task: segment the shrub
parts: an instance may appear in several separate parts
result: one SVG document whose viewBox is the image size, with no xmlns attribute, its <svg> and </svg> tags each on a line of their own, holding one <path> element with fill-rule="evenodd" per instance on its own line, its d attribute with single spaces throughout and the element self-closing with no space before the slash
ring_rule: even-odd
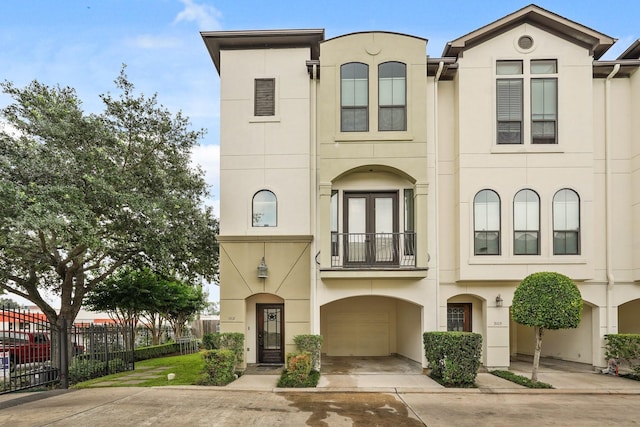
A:
<svg viewBox="0 0 640 427">
<path fill-rule="evenodd" d="M 298 351 L 303 352 L 309 352 L 311 356 L 311 366 L 313 370 L 320 371 L 321 349 L 323 341 L 323 337 L 320 335 L 310 335 L 296 335 L 293 339 Z"/>
<path fill-rule="evenodd" d="M 125 371 L 127 367 L 125 362 L 123 359 L 119 358 L 115 358 L 108 361 L 107 368 L 108 366 L 108 373 L 111 374 Z"/>
<path fill-rule="evenodd" d="M 425 355 L 432 369 L 431 376 L 446 386 L 466 386 L 473 385 L 479 368 L 482 344 L 482 336 L 476 333 L 458 332 L 424 332 L 423 337 Z"/>
<path fill-rule="evenodd" d="M 626 362 L 631 370 L 637 375 L 640 375 L 640 334 L 608 334 L 604 336 L 606 341 L 605 354 L 607 359 L 613 358 L 619 361 Z"/>
<path fill-rule="evenodd" d="M 98 360 L 74 358 L 69 368 L 69 382 L 73 384 L 91 379 L 100 377 L 104 375 L 106 366 L 104 362 Z"/>
<path fill-rule="evenodd" d="M 220 350 L 212 350 L 206 351 L 203 355 L 205 365 L 203 373 L 202 384 L 206 385 L 223 386 L 233 381 L 235 378 L 234 370 L 236 358 L 232 350 L 222 349 Z"/>
<path fill-rule="evenodd" d="M 499 377 L 520 385 L 530 388 L 545 389 L 550 389 L 554 387 L 547 383 L 535 381 L 535 382 L 526 377 L 516 374 L 510 371 L 498 370 L 489 372 L 492 374 Z"/>
<path fill-rule="evenodd" d="M 175 343 L 169 343 L 160 345 L 145 347 L 139 347 L 134 350 L 134 357 L 135 361 L 138 361 L 156 358 L 164 356 L 175 353 L 180 351 L 179 345 Z"/>
<path fill-rule="evenodd" d="M 236 369 L 242 364 L 244 351 L 244 334 L 240 333 L 211 333 L 205 335 L 203 338 L 203 344 L 206 349 L 222 349 L 231 350 L 235 356 L 235 363 Z"/>
<path fill-rule="evenodd" d="M 309 378 L 312 372 L 311 367 L 311 354 L 308 352 L 300 352 L 298 353 L 291 353 L 287 354 L 287 359 L 286 368 L 282 374 L 278 384 L 279 387 L 315 387 L 317 379 L 313 385 L 309 385 Z"/>
</svg>

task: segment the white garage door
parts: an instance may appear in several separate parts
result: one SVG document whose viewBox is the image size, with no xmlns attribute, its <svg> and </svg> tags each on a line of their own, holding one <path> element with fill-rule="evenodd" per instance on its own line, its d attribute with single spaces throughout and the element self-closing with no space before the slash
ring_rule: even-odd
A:
<svg viewBox="0 0 640 427">
<path fill-rule="evenodd" d="M 389 356 L 389 324 L 388 313 L 369 313 L 355 312 L 353 313 L 332 313 L 328 315 L 327 355 L 332 356 Z"/>
</svg>

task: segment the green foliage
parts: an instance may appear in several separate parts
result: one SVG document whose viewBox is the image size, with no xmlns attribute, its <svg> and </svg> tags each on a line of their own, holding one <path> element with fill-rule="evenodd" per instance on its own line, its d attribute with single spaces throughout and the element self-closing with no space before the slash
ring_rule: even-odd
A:
<svg viewBox="0 0 640 427">
<path fill-rule="evenodd" d="M 310 334 L 306 335 L 297 335 L 292 338 L 298 350 L 302 352 L 308 352 L 311 354 L 312 362 L 312 369 L 319 371 L 320 369 L 321 349 L 323 341 L 323 337 L 320 335 L 315 335 Z"/>
<path fill-rule="evenodd" d="M 514 321 L 522 325 L 538 327 L 546 329 L 556 329 L 575 328 L 579 325 L 581 318 L 583 303 L 580 291 L 572 280 L 566 276 L 553 272 L 539 272 L 527 276 L 516 289 L 511 309 L 511 313 Z"/>
<path fill-rule="evenodd" d="M 209 280 L 216 279 L 218 251 L 216 240 L 218 224 L 210 208 L 204 208 L 203 201 L 208 194 L 203 171 L 192 167 L 191 152 L 204 132 L 189 130 L 189 121 L 180 113 L 173 114 L 158 103 L 156 96 L 136 95 L 123 69 L 115 84 L 120 96 L 101 95 L 105 110 L 100 114 L 88 115 L 82 111 L 80 99 L 72 88 L 50 87 L 35 81 L 24 88 L 18 88 L 9 82 L 0 83 L 2 89 L 14 102 L 0 112 L 0 119 L 6 123 L 0 130 L 0 289 L 23 295 L 39 306 L 52 323 L 61 318 L 73 321 L 86 294 L 122 266 L 154 265 L 182 278 L 202 277 Z M 62 303 L 59 311 L 53 308 L 41 297 L 43 289 L 55 293 Z"/>
<path fill-rule="evenodd" d="M 425 355 L 432 370 L 431 376 L 441 381 L 446 386 L 466 386 L 474 384 L 480 364 L 480 360 L 482 349 L 482 336 L 476 333 L 458 332 L 424 332 L 423 337 Z"/>
<path fill-rule="evenodd" d="M 554 387 L 547 383 L 535 381 L 535 382 L 523 376 L 514 373 L 509 371 L 497 370 L 489 372 L 494 375 L 512 382 L 529 388 L 546 389 L 551 389 Z"/>
<path fill-rule="evenodd" d="M 176 343 L 169 343 L 161 345 L 145 347 L 141 347 L 134 349 L 134 357 L 135 361 L 139 361 L 156 358 L 176 353 L 176 352 L 180 351 L 179 345 Z"/>
<path fill-rule="evenodd" d="M 222 349 L 220 350 L 210 350 L 205 352 L 203 356 L 205 362 L 205 366 L 203 371 L 202 384 L 206 385 L 223 386 L 231 382 L 235 379 L 235 363 L 236 357 L 233 352 L 234 351 Z"/>
<path fill-rule="evenodd" d="M 207 349 L 224 349 L 231 350 L 234 354 L 236 358 L 236 370 L 242 364 L 244 352 L 244 334 L 240 333 L 212 333 L 203 335 L 203 346 Z"/>
<path fill-rule="evenodd" d="M 93 378 L 97 378 L 106 375 L 106 365 L 103 361 L 84 358 L 74 358 L 69 368 L 69 382 L 73 384 L 88 380 Z"/>
<path fill-rule="evenodd" d="M 286 369 L 281 375 L 278 382 L 277 386 L 281 388 L 316 388 L 319 381 L 321 375 L 319 371 L 313 370 L 310 372 L 306 380 L 302 383 L 297 382 L 287 375 Z"/>
<path fill-rule="evenodd" d="M 606 344 L 605 353 L 607 359 L 612 358 L 627 363 L 636 376 L 640 376 L 640 334 L 607 334 L 605 337 Z"/>
<path fill-rule="evenodd" d="M 21 309 L 22 307 L 21 305 L 9 298 L 5 298 L 4 297 L 0 298 L 0 309 L 4 308 L 5 309 Z"/>
<path fill-rule="evenodd" d="M 282 373 L 280 380 L 279 379 L 278 387 L 287 387 L 291 388 L 302 387 L 316 387 L 317 379 L 313 385 L 309 385 L 314 381 L 310 379 L 312 371 L 312 358 L 310 352 L 301 352 L 297 353 L 291 353 L 287 354 L 286 368 Z"/>
</svg>

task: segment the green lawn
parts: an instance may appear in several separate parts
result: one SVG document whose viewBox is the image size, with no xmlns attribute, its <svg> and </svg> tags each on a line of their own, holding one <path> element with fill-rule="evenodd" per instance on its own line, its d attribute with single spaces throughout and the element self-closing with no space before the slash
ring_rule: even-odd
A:
<svg viewBox="0 0 640 427">
<path fill-rule="evenodd" d="M 201 352 L 187 355 L 171 356 L 141 361 L 135 363 L 135 371 L 127 371 L 98 378 L 79 383 L 72 387 L 76 388 L 101 387 L 145 387 L 175 385 L 194 385 L 199 383 L 204 365 L 204 360 Z M 143 374 L 146 376 L 153 376 L 153 379 L 144 379 L 140 378 L 142 381 L 136 384 L 126 383 Z M 166 376 L 170 373 L 175 373 L 175 379 L 169 381 Z M 131 374 L 135 374 L 134 378 Z"/>
</svg>

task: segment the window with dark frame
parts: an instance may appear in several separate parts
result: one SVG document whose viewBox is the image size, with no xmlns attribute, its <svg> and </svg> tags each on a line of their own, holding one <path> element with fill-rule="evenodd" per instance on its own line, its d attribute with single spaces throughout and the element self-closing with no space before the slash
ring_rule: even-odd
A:
<svg viewBox="0 0 640 427">
<path fill-rule="evenodd" d="M 532 190 L 528 189 L 524 189 L 515 194 L 513 205 L 514 231 L 514 255 L 539 255 L 540 243 L 539 245 L 540 227 L 540 206 L 538 194 Z"/>
<path fill-rule="evenodd" d="M 275 116 L 275 78 L 259 78 L 255 79 L 254 94 L 254 116 Z"/>
<path fill-rule="evenodd" d="M 580 255 L 580 199 L 577 193 L 570 189 L 562 189 L 555 194 L 553 200 L 553 247 L 554 255 Z"/>
<path fill-rule="evenodd" d="M 399 62 L 387 62 L 379 65 L 378 70 L 378 86 L 379 108 L 378 129 L 381 131 L 405 131 L 407 127 L 406 94 L 406 64 Z"/>
<path fill-rule="evenodd" d="M 369 126 L 368 113 L 369 96 L 368 95 L 368 65 L 361 63 L 348 63 L 341 66 L 341 132 L 368 131 Z"/>
<path fill-rule="evenodd" d="M 523 81 L 522 77 L 516 78 L 508 78 L 498 78 L 496 82 L 497 127 L 497 144 L 522 144 L 523 112 Z M 523 72 L 523 66 L 522 61 L 497 61 L 496 68 L 496 74 L 500 76 L 522 76 Z"/>
<path fill-rule="evenodd" d="M 531 142 L 535 144 L 553 144 L 557 143 L 557 90 L 558 82 L 556 77 L 551 77 L 547 78 L 531 78 L 531 132 L 532 138 Z M 530 63 L 530 71 L 532 75 L 541 75 L 539 74 L 553 75 L 557 74 L 557 60 L 532 60 Z"/>
<path fill-rule="evenodd" d="M 331 215 L 330 223 L 331 229 L 331 256 L 338 256 L 339 254 L 338 227 L 339 227 L 338 200 L 338 194 L 339 194 L 337 190 L 332 190 L 330 203 Z"/>
<path fill-rule="evenodd" d="M 261 190 L 254 194 L 252 202 L 252 227 L 277 227 L 277 199 L 274 193 L 268 190 Z"/>
<path fill-rule="evenodd" d="M 474 255 L 500 255 L 500 199 L 496 192 L 492 190 L 482 190 L 476 194 L 474 201 Z"/>
</svg>

